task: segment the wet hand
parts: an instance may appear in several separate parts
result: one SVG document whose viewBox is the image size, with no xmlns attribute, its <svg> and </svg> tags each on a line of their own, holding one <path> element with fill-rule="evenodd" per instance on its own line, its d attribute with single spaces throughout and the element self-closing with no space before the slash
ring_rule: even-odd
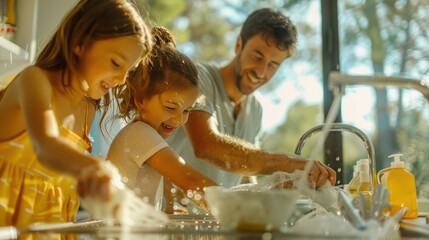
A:
<svg viewBox="0 0 429 240">
<path fill-rule="evenodd" d="M 81 173 L 78 178 L 77 185 L 77 192 L 82 198 L 87 197 L 99 198 L 106 202 L 110 200 L 111 196 L 111 177 L 109 173 L 104 170 L 100 165 L 105 163 L 101 163 L 99 164 L 90 166 L 84 169 Z"/>
<path fill-rule="evenodd" d="M 322 187 L 328 180 L 330 182 L 332 186 L 334 186 L 336 181 L 336 172 L 332 169 L 324 164 L 318 161 L 313 161 L 313 165 L 310 171 L 309 170 L 308 180 L 312 186 L 316 186 L 314 187 L 318 188 Z"/>
</svg>

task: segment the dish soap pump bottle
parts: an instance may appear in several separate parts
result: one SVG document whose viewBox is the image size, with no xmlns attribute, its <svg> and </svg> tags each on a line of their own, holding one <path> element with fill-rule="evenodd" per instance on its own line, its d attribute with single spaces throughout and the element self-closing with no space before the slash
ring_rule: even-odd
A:
<svg viewBox="0 0 429 240">
<path fill-rule="evenodd" d="M 404 154 L 393 154 L 388 157 L 395 159 L 391 163 L 391 167 L 381 170 L 377 175 L 378 182 L 384 184 L 390 193 L 389 198 L 389 202 L 391 205 L 391 215 L 393 215 L 404 207 L 408 209 L 403 218 L 413 219 L 417 217 L 418 213 L 415 180 L 414 176 L 406 169 L 404 163 L 400 158 Z"/>
<path fill-rule="evenodd" d="M 360 182 L 357 190 L 357 194 L 355 195 L 360 196 L 358 195 L 363 194 L 365 198 L 366 205 L 367 209 L 371 207 L 371 200 L 372 196 L 370 180 L 369 167 L 369 160 L 367 159 L 361 159 L 360 162 L 359 180 Z"/>
<path fill-rule="evenodd" d="M 349 183 L 348 186 L 348 191 L 351 195 L 355 195 L 355 193 L 356 193 L 360 183 L 359 178 L 359 172 L 361 167 L 360 164 L 360 159 L 353 167 L 353 177 Z"/>
</svg>

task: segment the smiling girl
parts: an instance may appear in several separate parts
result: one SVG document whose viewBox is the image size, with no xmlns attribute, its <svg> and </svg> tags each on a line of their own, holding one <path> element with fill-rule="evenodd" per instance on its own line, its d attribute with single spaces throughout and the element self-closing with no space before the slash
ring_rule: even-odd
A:
<svg viewBox="0 0 429 240">
<path fill-rule="evenodd" d="M 168 145 L 164 139 L 187 121 L 189 114 L 201 98 L 199 92 L 197 71 L 195 66 L 189 58 L 175 49 L 173 38 L 165 28 L 155 27 L 152 31 L 155 44 L 152 52 L 138 68 L 129 74 L 127 84 L 123 86 L 119 95 L 118 102 L 120 112 L 119 117 L 132 121 L 120 131 L 113 141 L 106 157 L 117 166 L 122 176 L 127 178 L 126 184 L 133 189 L 136 189 L 139 195 L 147 199 L 160 210 L 163 191 L 163 179 L 166 178 L 179 187 L 190 199 L 203 208 L 207 210 L 203 195 L 203 187 L 216 185 L 212 180 L 204 176 L 188 166 Z"/>
<path fill-rule="evenodd" d="M 91 196 L 109 200 L 109 189 L 110 175 L 103 171 L 104 160 L 90 155 L 91 143 L 88 132 L 93 120 L 96 110 L 101 109 L 105 113 L 109 104 L 109 91 L 124 83 L 129 70 L 135 67 L 151 49 L 151 39 L 149 31 L 134 6 L 126 0 L 80 0 L 65 17 L 51 39 L 43 49 L 33 65 L 26 68 L 4 89 L 0 90 L 0 222 L 0 226 L 12 225 L 21 228 L 37 222 L 49 223 L 73 221 L 79 206 L 79 196 Z M 102 106 L 100 103 L 101 97 L 105 97 Z"/>
</svg>

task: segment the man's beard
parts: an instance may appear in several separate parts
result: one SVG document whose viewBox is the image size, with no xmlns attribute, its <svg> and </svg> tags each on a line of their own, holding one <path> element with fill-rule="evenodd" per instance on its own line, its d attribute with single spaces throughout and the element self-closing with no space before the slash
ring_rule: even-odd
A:
<svg viewBox="0 0 429 240">
<path fill-rule="evenodd" d="M 242 90 L 240 85 L 242 78 L 243 77 L 239 74 L 235 74 L 235 82 L 236 86 L 240 93 L 244 94 Z"/>
<path fill-rule="evenodd" d="M 248 93 L 246 94 L 241 87 L 241 83 L 243 78 L 242 72 L 241 58 L 240 60 L 241 55 L 242 54 L 240 54 L 237 59 L 236 66 L 234 69 L 234 78 L 236 86 L 240 93 L 244 94 L 242 95 L 247 95 Z"/>
</svg>

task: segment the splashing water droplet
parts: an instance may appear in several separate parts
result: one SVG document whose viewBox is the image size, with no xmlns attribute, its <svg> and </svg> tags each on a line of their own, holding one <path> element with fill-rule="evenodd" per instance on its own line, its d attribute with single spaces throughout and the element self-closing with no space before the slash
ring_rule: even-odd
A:
<svg viewBox="0 0 429 240">
<path fill-rule="evenodd" d="M 187 197 L 189 198 L 193 198 L 193 194 L 194 195 L 192 191 L 190 190 L 188 190 L 187 193 Z"/>
<path fill-rule="evenodd" d="M 202 198 L 203 197 L 199 194 L 195 194 L 194 199 L 198 201 L 200 201 Z"/>
<path fill-rule="evenodd" d="M 198 214 L 199 210 L 196 208 L 192 208 L 192 211 L 194 214 Z M 197 224 L 197 226 L 198 226 L 198 225 Z"/>
</svg>

